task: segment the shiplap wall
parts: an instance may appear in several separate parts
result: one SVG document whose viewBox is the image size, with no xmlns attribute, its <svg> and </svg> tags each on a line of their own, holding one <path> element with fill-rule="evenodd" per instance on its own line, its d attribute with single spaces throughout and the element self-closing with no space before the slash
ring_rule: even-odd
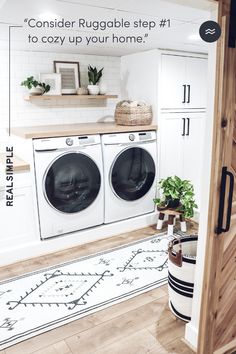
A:
<svg viewBox="0 0 236 354">
<path fill-rule="evenodd" d="M 21 81 L 27 77 L 33 75 L 38 79 L 40 73 L 54 73 L 53 64 L 53 60 L 66 61 L 78 61 L 80 64 L 80 77 L 82 86 L 87 86 L 88 82 L 87 75 L 87 66 L 90 64 L 99 68 L 104 67 L 103 79 L 106 83 L 108 87 L 108 93 L 113 94 L 120 94 L 120 57 L 101 56 L 38 52 L 16 51 L 12 53 L 11 76 L 11 116 L 12 126 L 24 126 L 35 125 L 56 124 L 88 122 L 95 122 L 104 119 L 113 119 L 114 115 L 114 110 L 117 100 L 108 100 L 104 102 L 93 102 L 86 100 L 86 102 L 65 100 L 60 100 L 52 102 L 42 102 L 36 105 L 25 101 L 22 97 L 28 93 L 25 88 L 20 86 Z M 0 67 L 1 89 L 0 112 L 1 117 L 0 122 L 0 127 L 2 134 L 8 123 L 8 51 L 0 51 Z"/>
</svg>

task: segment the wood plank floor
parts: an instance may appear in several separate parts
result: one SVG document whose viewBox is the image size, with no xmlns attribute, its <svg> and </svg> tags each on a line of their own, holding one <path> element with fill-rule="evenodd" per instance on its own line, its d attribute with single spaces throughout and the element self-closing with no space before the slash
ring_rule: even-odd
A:
<svg viewBox="0 0 236 354">
<path fill-rule="evenodd" d="M 165 354 L 169 353 L 174 354 L 194 354 L 182 341 L 184 334 L 184 322 L 175 318 L 171 313 L 168 307 L 168 303 L 167 286 L 165 285 L 98 312 L 32 338 L 1 351 L 0 354 L 112 354 Z M 147 237 L 156 233 L 156 230 L 152 227 L 146 228 L 72 248 L 63 251 L 17 263 L 12 265 L 0 268 L 0 280 L 11 277 L 93 253 L 114 247 Z M 197 233 L 197 229 L 195 224 L 192 223 L 188 225 L 193 233 Z"/>
</svg>

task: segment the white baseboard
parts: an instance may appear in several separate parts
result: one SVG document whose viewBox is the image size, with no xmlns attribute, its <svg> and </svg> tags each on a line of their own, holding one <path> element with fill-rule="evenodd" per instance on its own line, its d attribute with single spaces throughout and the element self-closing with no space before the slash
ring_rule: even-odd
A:
<svg viewBox="0 0 236 354">
<path fill-rule="evenodd" d="M 198 329 L 190 322 L 186 324 L 185 329 L 185 337 L 184 337 L 186 341 L 190 344 L 194 351 L 197 351 L 198 335 Z"/>
<path fill-rule="evenodd" d="M 197 212 L 196 210 L 192 219 L 194 221 L 199 224 L 200 214 L 200 213 L 197 209 Z"/>
<path fill-rule="evenodd" d="M 104 238 L 114 236 L 137 229 L 146 227 L 155 224 L 157 220 L 157 216 L 156 211 L 152 213 L 148 214 L 125 220 L 109 224 L 99 226 L 65 235 L 44 240 L 28 241 L 14 247 L 2 248 L 0 252 L 0 266 L 8 265 L 17 262 L 51 253 L 59 251 Z M 35 240 L 35 235 L 32 235 L 32 240 Z M 20 239 L 18 241 L 20 244 Z"/>
</svg>

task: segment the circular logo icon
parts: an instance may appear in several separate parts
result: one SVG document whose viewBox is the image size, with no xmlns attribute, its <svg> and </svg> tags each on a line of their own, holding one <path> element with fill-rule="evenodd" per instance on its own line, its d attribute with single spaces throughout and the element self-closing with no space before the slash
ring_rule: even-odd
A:
<svg viewBox="0 0 236 354">
<path fill-rule="evenodd" d="M 205 42 L 212 43 L 216 41 L 220 38 L 221 34 L 221 28 L 217 22 L 213 21 L 205 21 L 200 27 L 199 32 L 200 36 Z"/>
</svg>

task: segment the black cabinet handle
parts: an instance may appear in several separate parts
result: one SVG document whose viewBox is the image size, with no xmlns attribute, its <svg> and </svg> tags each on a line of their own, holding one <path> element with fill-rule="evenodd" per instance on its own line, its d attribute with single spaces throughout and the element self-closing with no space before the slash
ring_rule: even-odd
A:
<svg viewBox="0 0 236 354">
<path fill-rule="evenodd" d="M 234 184 L 234 176 L 231 172 L 227 170 L 227 167 L 223 167 L 222 170 L 222 175 L 220 191 L 219 211 L 218 216 L 218 225 L 216 231 L 217 234 L 221 234 L 223 232 L 228 232 L 230 228 L 231 219 L 232 205 L 233 198 Z M 225 203 L 225 197 L 226 189 L 227 177 L 230 177 L 229 184 L 228 205 L 227 209 L 226 224 L 224 228 L 223 226 L 224 217 Z"/>
<path fill-rule="evenodd" d="M 189 85 L 187 85 L 188 89 L 188 96 L 187 103 L 190 103 L 190 99 L 191 95 L 190 94 L 191 86 Z"/>
<path fill-rule="evenodd" d="M 184 97 L 182 103 L 186 103 L 186 85 L 183 85 L 184 89 Z"/>
<path fill-rule="evenodd" d="M 186 118 L 182 118 L 183 122 L 183 125 L 182 136 L 185 136 L 185 130 L 186 122 Z"/>
<path fill-rule="evenodd" d="M 189 136 L 190 126 L 190 118 L 187 118 L 187 131 L 186 136 Z"/>
</svg>

